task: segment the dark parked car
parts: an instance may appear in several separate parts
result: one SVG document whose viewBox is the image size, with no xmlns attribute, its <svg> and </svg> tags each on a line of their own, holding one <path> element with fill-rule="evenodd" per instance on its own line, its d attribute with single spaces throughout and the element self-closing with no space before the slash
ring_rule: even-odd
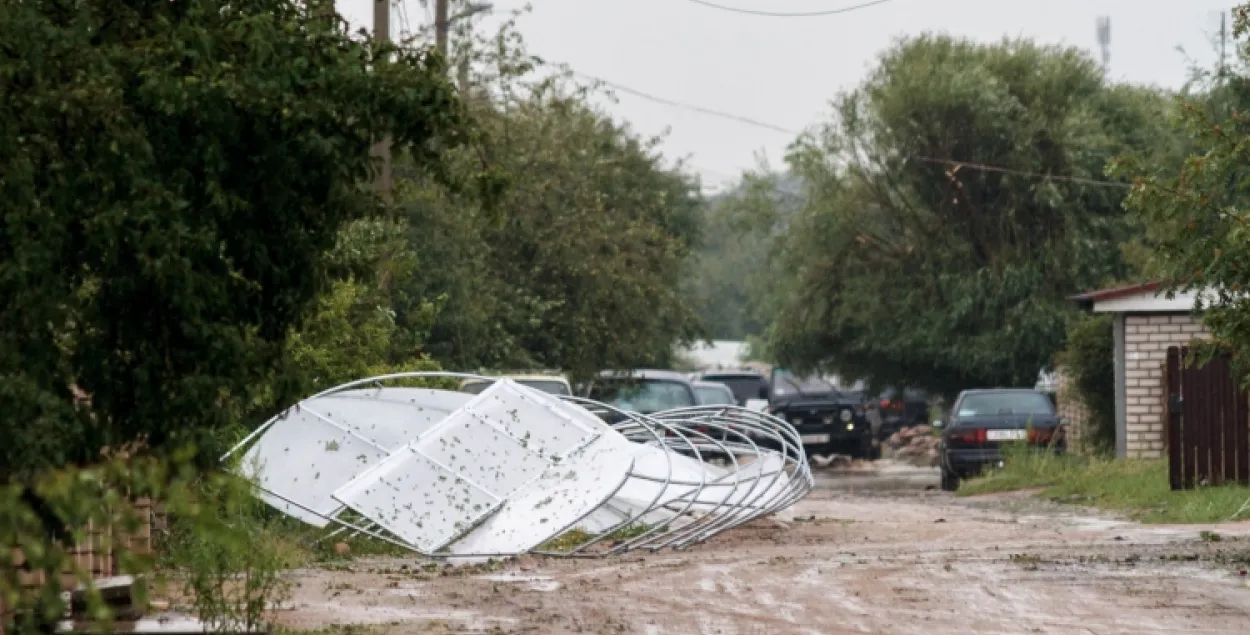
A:
<svg viewBox="0 0 1250 635">
<path fill-rule="evenodd" d="M 639 369 L 630 371 L 604 371 L 582 392 L 592 399 L 616 407 L 623 411 L 649 415 L 663 411 L 700 405 L 700 401 L 693 383 L 682 374 L 674 371 Z M 621 423 L 627 416 L 616 413 L 599 412 L 595 413 L 610 424 Z M 715 431 L 707 426 L 693 426 L 693 431 L 719 439 L 723 437 L 723 431 Z M 705 445 L 700 450 L 702 458 L 711 458 L 718 455 L 718 451 Z M 690 440 L 696 443 L 707 440 L 697 435 L 690 435 Z M 677 450 L 688 455 L 695 455 L 689 448 L 681 447 Z M 669 431 L 666 436 L 674 436 Z"/>
<path fill-rule="evenodd" d="M 1002 446 L 1006 443 L 1026 443 L 1036 449 L 1061 453 L 1066 450 L 1065 421 L 1058 416 L 1050 399 L 1041 392 L 1030 389 L 982 389 L 962 391 L 956 400 L 946 421 L 933 422 L 943 430 L 939 453 L 942 490 L 955 491 L 961 479 L 977 475 L 988 465 L 1001 466 L 1003 459 Z"/>
<path fill-rule="evenodd" d="M 882 418 L 881 438 L 885 438 L 904 428 L 925 424 L 929 423 L 929 397 L 926 392 L 916 389 L 905 389 L 901 391 L 895 388 L 887 388 L 877 398 L 872 406 L 878 409 Z"/>
<path fill-rule="evenodd" d="M 789 421 L 795 428 L 808 455 L 847 454 L 858 457 L 875 458 L 876 447 L 873 443 L 874 433 L 863 408 L 863 398 L 842 391 L 818 376 L 800 377 L 785 369 L 773 369 L 771 376 L 771 396 L 768 411 L 772 415 Z"/>
<path fill-rule="evenodd" d="M 716 371 L 706 371 L 695 376 L 697 380 L 724 384 L 731 390 L 739 406 L 746 406 L 749 400 L 768 400 L 770 395 L 770 383 L 768 378 L 757 372 L 745 370 L 736 370 L 730 371 L 718 370 Z"/>
<path fill-rule="evenodd" d="M 729 387 L 721 383 L 710 381 L 694 381 L 692 384 L 695 390 L 700 405 L 737 405 L 737 400 Z"/>
<path fill-rule="evenodd" d="M 604 371 L 580 392 L 590 398 L 629 412 L 648 414 L 676 408 L 697 406 L 699 401 L 692 383 L 681 373 L 665 370 L 638 369 L 622 371 Z"/>
</svg>

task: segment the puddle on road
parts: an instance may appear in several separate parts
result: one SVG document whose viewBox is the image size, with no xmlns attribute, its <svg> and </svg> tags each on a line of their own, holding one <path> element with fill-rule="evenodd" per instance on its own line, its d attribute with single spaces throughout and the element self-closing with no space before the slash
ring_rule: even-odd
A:
<svg viewBox="0 0 1250 635">
<path fill-rule="evenodd" d="M 552 592 L 560 589 L 563 585 L 551 577 L 547 576 L 530 576 L 510 574 L 505 573 L 480 576 L 479 579 L 493 582 L 520 583 L 526 584 L 527 588 L 531 590 L 543 592 Z"/>
<path fill-rule="evenodd" d="M 516 621 L 508 618 L 487 618 L 478 612 L 440 607 L 423 607 L 419 605 L 408 607 L 402 607 L 391 605 L 359 605 L 337 602 L 313 602 L 303 604 L 296 609 L 303 614 L 320 613 L 333 617 L 333 623 L 373 626 L 404 622 L 414 622 L 435 620 L 470 625 L 486 625 L 498 623 L 511 623 Z"/>
</svg>

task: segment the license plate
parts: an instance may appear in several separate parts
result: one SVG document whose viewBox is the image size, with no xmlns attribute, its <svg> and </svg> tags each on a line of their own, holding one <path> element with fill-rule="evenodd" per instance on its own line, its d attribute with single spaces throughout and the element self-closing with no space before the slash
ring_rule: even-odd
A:
<svg viewBox="0 0 1250 635">
<path fill-rule="evenodd" d="M 990 441 L 1022 440 L 1026 438 L 1026 430 L 988 430 L 986 433 L 986 439 Z"/>
<path fill-rule="evenodd" d="M 828 434 L 814 434 L 810 435 L 801 435 L 801 441 L 805 444 L 809 444 L 829 443 L 831 436 Z"/>
</svg>

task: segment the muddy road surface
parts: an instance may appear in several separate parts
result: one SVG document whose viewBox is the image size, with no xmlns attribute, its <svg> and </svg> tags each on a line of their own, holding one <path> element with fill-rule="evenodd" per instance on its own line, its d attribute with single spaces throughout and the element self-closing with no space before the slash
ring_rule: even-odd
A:
<svg viewBox="0 0 1250 635">
<path fill-rule="evenodd" d="M 1250 633 L 1250 590 L 1241 572 L 1250 553 L 1250 523 L 1212 527 L 1142 526 L 1020 496 L 965 499 L 934 491 L 924 472 L 891 467 L 875 487 L 864 470 L 819 475 L 821 487 L 795 508 L 793 521 L 757 521 L 688 551 L 634 554 L 604 560 L 562 560 L 525 557 L 493 566 L 434 570 L 415 559 L 360 559 L 343 568 L 299 571 L 291 605 L 277 616 L 282 625 L 305 629 L 357 623 L 379 633 L 599 633 L 757 635 L 856 633 L 946 635 L 986 634 L 1113 635 Z"/>
</svg>

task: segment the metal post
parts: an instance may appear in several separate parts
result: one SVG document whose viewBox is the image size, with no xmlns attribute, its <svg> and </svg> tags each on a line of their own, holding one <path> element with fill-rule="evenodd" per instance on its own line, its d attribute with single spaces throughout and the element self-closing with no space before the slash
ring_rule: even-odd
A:
<svg viewBox="0 0 1250 635">
<path fill-rule="evenodd" d="M 1114 424 L 1115 430 L 1115 453 L 1118 458 L 1126 458 L 1128 453 L 1127 442 L 1127 417 L 1126 364 L 1127 360 L 1126 349 L 1126 314 L 1117 312 L 1113 317 L 1113 347 L 1115 418 Z"/>
<path fill-rule="evenodd" d="M 389 136 L 373 146 L 373 155 L 382 159 L 382 166 L 373 188 L 385 198 L 389 199 L 391 191 L 391 141 Z M 390 44 L 390 0 L 374 0 L 374 38 L 380 44 Z"/>
<path fill-rule="evenodd" d="M 449 27 L 450 23 L 448 18 L 449 4 L 449 0 L 436 0 L 435 13 L 436 45 L 436 49 L 446 57 L 447 50 Z"/>
</svg>

